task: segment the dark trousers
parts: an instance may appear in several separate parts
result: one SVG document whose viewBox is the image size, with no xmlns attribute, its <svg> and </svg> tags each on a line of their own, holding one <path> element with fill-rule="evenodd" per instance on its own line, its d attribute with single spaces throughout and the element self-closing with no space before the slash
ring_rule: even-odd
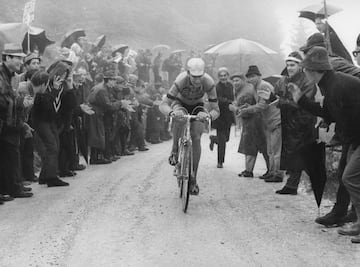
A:
<svg viewBox="0 0 360 267">
<path fill-rule="evenodd" d="M 229 140 L 230 132 L 230 127 L 229 127 L 225 129 L 217 129 L 217 136 L 216 141 L 217 145 L 218 163 L 224 163 L 225 156 L 226 144 Z"/>
<path fill-rule="evenodd" d="M 110 159 L 114 154 L 114 138 L 113 131 L 115 130 L 113 126 L 113 116 L 108 114 L 104 116 L 104 122 L 105 138 L 105 142 L 104 157 L 108 159 Z"/>
<path fill-rule="evenodd" d="M 315 142 L 305 146 L 301 149 L 299 153 L 304 165 L 304 170 L 309 176 L 311 181 L 317 180 L 320 182 L 325 183 L 327 178 L 326 172 L 325 157 L 326 157 L 325 152 L 325 144 L 323 143 L 318 144 Z M 287 181 L 285 186 L 292 189 L 297 189 L 300 181 L 302 171 L 300 168 L 295 170 L 288 170 L 289 177 Z"/>
<path fill-rule="evenodd" d="M 21 182 L 22 182 L 20 172 L 20 158 L 19 145 L 12 144 L 4 141 L 0 139 L 0 194 L 7 194 L 12 195 L 20 191 L 22 187 Z"/>
<path fill-rule="evenodd" d="M 53 179 L 57 177 L 58 173 L 58 167 L 59 145 L 59 139 L 58 130 L 56 124 L 54 123 L 43 122 L 37 124 L 36 129 L 37 134 L 41 141 L 45 149 L 44 150 L 41 156 L 42 158 L 42 167 L 39 179 L 44 180 Z"/>
<path fill-rule="evenodd" d="M 75 135 L 74 130 L 71 130 L 67 131 L 63 131 L 59 136 L 59 164 L 58 166 L 60 175 L 61 173 L 63 174 L 70 171 L 72 169 L 73 165 L 76 160 L 76 152 Z"/>
<path fill-rule="evenodd" d="M 30 181 L 34 180 L 34 175 L 35 177 L 34 170 L 34 141 L 33 137 L 25 138 L 22 136 L 20 139 L 20 148 L 21 164 L 22 176 L 24 180 Z"/>
<path fill-rule="evenodd" d="M 127 142 L 129 134 L 130 131 L 128 127 L 125 126 L 121 126 L 119 130 L 119 132 L 121 153 L 123 156 L 127 147 Z"/>
<path fill-rule="evenodd" d="M 300 180 L 302 172 L 303 171 L 295 171 L 291 170 L 287 172 L 289 174 L 289 178 L 287 180 L 285 187 L 287 187 L 293 189 L 298 189 L 298 187 Z"/>
<path fill-rule="evenodd" d="M 339 185 L 336 197 L 336 202 L 333 209 L 340 216 L 344 216 L 347 214 L 349 203 L 350 205 L 350 196 L 342 180 L 343 173 L 347 162 L 347 156 L 349 148 L 349 145 L 343 145 L 342 150 L 341 158 L 340 159 L 338 169 L 338 174 Z"/>
<path fill-rule="evenodd" d="M 161 124 L 160 135 L 160 139 L 164 141 L 171 139 L 171 136 L 169 130 L 169 120 L 168 118 L 164 118 L 164 119 Z"/>
<path fill-rule="evenodd" d="M 105 144 L 104 157 L 108 159 L 110 159 L 114 154 L 114 145 L 111 136 L 112 138 L 112 132 L 111 128 L 106 128 L 105 126 Z"/>
<path fill-rule="evenodd" d="M 136 119 L 135 119 L 131 121 L 130 141 L 131 144 L 139 148 L 143 148 L 145 146 L 144 133 L 143 126 L 142 122 L 141 122 Z"/>
</svg>

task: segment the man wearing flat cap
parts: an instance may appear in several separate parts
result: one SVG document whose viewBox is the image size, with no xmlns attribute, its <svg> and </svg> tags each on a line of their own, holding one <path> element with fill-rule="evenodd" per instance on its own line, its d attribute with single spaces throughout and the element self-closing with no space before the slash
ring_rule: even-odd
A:
<svg viewBox="0 0 360 267">
<path fill-rule="evenodd" d="M 23 119 L 24 105 L 23 98 L 18 97 L 11 84 L 11 80 L 14 76 L 16 72 L 20 71 L 23 60 L 25 56 L 20 45 L 16 44 L 5 44 L 2 54 L 2 59 L 3 63 L 0 66 L 0 152 L 0 194 L 7 194 L 13 197 L 31 197 L 32 193 L 28 192 L 24 192 L 24 190 L 20 176 L 19 151 L 20 134 L 24 126 Z"/>
<path fill-rule="evenodd" d="M 344 144 L 350 145 L 347 155 L 347 160 L 344 171 L 342 175 L 342 180 L 349 193 L 357 215 L 357 220 L 354 224 L 347 228 L 338 229 L 339 234 L 353 236 L 360 235 L 360 126 L 359 122 L 360 112 L 360 80 L 349 75 L 334 71 L 330 63 L 328 54 L 326 49 L 321 47 L 314 47 L 309 50 L 301 64 L 304 69 L 305 75 L 309 81 L 317 84 L 324 97 L 323 105 L 312 101 L 304 96 L 299 87 L 292 83 L 292 92 L 294 101 L 314 115 L 321 117 L 328 123 L 335 122 L 342 134 Z M 353 240 L 358 240 L 358 237 Z"/>
<path fill-rule="evenodd" d="M 20 148 L 21 161 L 22 171 L 22 176 L 24 180 L 29 181 L 36 181 L 37 179 L 34 173 L 34 140 L 32 131 L 29 126 L 28 131 L 27 131 L 21 135 Z M 34 91 L 32 86 L 30 80 L 33 74 L 39 70 L 41 60 L 37 53 L 32 53 L 27 55 L 24 59 L 24 70 L 26 71 L 19 75 L 17 75 L 17 79 L 19 82 L 17 89 L 17 93 L 21 96 L 25 96 L 33 98 L 34 96 Z M 30 126 L 31 124 L 30 114 L 32 106 L 26 110 L 25 121 Z"/>
<path fill-rule="evenodd" d="M 329 59 L 330 63 L 334 70 L 352 75 L 358 78 L 360 78 L 360 68 L 357 67 L 345 59 L 339 56 L 334 54 L 330 54 Z M 321 47 L 326 48 L 326 46 L 325 37 L 320 33 L 314 33 L 314 34 L 310 36 L 307 40 L 306 44 L 301 47 L 300 48 L 300 52 L 301 51 L 306 55 L 309 50 L 314 47 Z"/>
<path fill-rule="evenodd" d="M 90 91 L 88 101 L 95 112 L 94 116 L 89 116 L 89 127 L 88 131 L 89 135 L 88 139 L 88 143 L 91 148 L 90 164 L 107 164 L 112 162 L 111 156 L 111 144 L 109 138 L 110 134 L 108 126 L 112 123 L 108 121 L 110 114 L 117 110 L 121 107 L 121 101 L 112 101 L 109 92 L 109 88 L 112 88 L 116 86 L 116 81 L 117 77 L 114 70 L 109 70 L 104 73 L 104 82 L 95 85 Z"/>
<path fill-rule="evenodd" d="M 257 95 L 253 85 L 247 82 L 244 74 L 235 74 L 230 77 L 234 85 L 235 97 L 234 105 L 229 105 L 229 109 L 233 111 L 242 128 L 238 152 L 245 155 L 245 170 L 238 174 L 239 177 L 253 177 L 253 171 L 256 161 L 257 156 L 259 152 L 263 154 L 265 161 L 268 161 L 266 145 L 266 139 L 261 114 L 257 113 L 244 115 L 240 115 L 241 108 L 245 105 L 255 105 L 257 100 Z"/>
<path fill-rule="evenodd" d="M 268 172 L 259 178 L 266 180 L 264 182 L 282 182 L 283 178 L 280 169 L 281 141 L 281 120 L 280 111 L 275 104 L 271 103 L 276 100 L 274 93 L 274 89 L 272 85 L 261 78 L 261 73 L 256 65 L 250 66 L 246 75 L 247 79 L 254 87 L 257 93 L 258 99 L 256 104 L 244 108 L 240 111 L 240 115 L 245 115 L 249 114 L 262 113 L 266 136 L 267 150 L 267 154 L 269 158 L 268 167 Z"/>
</svg>

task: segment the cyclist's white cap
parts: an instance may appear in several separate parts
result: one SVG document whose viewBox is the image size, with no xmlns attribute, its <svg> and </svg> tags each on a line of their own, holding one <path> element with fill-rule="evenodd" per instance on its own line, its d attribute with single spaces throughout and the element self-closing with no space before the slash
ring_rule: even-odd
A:
<svg viewBox="0 0 360 267">
<path fill-rule="evenodd" d="M 200 58 L 192 58 L 188 61 L 187 66 L 188 70 L 191 75 L 194 76 L 202 76 L 204 73 L 205 66 L 205 62 Z"/>
</svg>

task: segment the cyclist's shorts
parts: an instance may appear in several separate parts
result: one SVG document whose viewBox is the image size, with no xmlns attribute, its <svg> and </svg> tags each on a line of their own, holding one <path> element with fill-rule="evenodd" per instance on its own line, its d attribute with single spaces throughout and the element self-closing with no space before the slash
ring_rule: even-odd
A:
<svg viewBox="0 0 360 267">
<path fill-rule="evenodd" d="M 197 115 L 199 112 L 204 111 L 204 103 L 197 103 L 193 105 L 188 105 L 179 101 L 178 100 L 175 104 L 174 102 L 173 109 L 175 110 L 179 108 L 185 108 L 187 110 L 188 114 L 195 115 Z"/>
</svg>

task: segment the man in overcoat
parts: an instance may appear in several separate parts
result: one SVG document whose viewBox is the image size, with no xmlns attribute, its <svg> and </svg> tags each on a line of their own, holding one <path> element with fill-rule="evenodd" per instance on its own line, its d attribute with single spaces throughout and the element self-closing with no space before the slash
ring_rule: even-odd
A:
<svg viewBox="0 0 360 267">
<path fill-rule="evenodd" d="M 269 172 L 261 177 L 266 182 L 282 182 L 283 178 L 280 169 L 281 145 L 281 118 L 280 111 L 274 103 L 276 100 L 274 93 L 274 89 L 272 85 L 266 81 L 262 80 L 262 76 L 257 66 L 255 65 L 250 66 L 246 75 L 249 82 L 254 85 L 258 98 L 256 104 L 241 109 L 240 114 L 245 115 L 253 114 L 257 113 L 262 114 L 266 134 L 267 152 L 269 159 Z"/>
<path fill-rule="evenodd" d="M 349 146 L 345 168 L 342 176 L 342 180 L 350 195 L 351 201 L 353 203 L 358 219 L 354 224 L 347 228 L 338 229 L 339 234 L 346 235 L 355 236 L 360 234 L 360 126 L 359 122 L 360 112 L 360 81 L 349 75 L 334 71 L 330 63 L 328 54 L 326 49 L 321 47 L 312 47 L 301 64 L 304 68 L 305 74 L 310 82 L 316 83 L 319 87 L 324 97 L 323 105 L 316 103 L 305 97 L 296 84 L 292 86 L 293 99 L 302 107 L 317 116 L 323 117 L 325 121 L 336 123 L 343 136 L 343 142 Z M 355 242 L 360 241 L 359 237 L 352 240 Z"/>
<path fill-rule="evenodd" d="M 266 138 L 262 120 L 262 115 L 258 113 L 240 115 L 240 112 L 243 106 L 251 105 L 255 105 L 257 101 L 257 95 L 253 85 L 247 82 L 244 74 L 235 74 L 231 76 L 235 91 L 235 99 L 234 104 L 229 106 L 229 107 L 240 121 L 239 122 L 242 128 L 238 152 L 245 155 L 245 170 L 238 174 L 239 177 L 254 177 L 253 171 L 258 153 L 262 153 L 268 168 L 268 164 L 269 162 L 266 150 Z"/>
<path fill-rule="evenodd" d="M 25 192 L 22 183 L 20 172 L 20 154 L 19 150 L 20 142 L 20 135 L 24 125 L 24 99 L 18 96 L 12 86 L 11 81 L 15 74 L 15 72 L 19 72 L 25 55 L 22 50 L 21 46 L 17 44 L 5 44 L 2 54 L 2 60 L 3 62 L 0 66 L 0 152 L 0 194 L 7 194 L 13 197 L 30 197 L 34 194 L 30 192 Z"/>
<path fill-rule="evenodd" d="M 285 194 L 296 195 L 301 175 L 303 169 L 308 170 L 308 175 L 315 175 L 314 172 L 309 172 L 309 168 L 306 168 L 306 161 L 307 151 L 311 151 L 310 145 L 316 145 L 317 131 L 315 127 L 316 117 L 301 108 L 292 100 L 292 96 L 289 90 L 289 83 L 295 83 L 310 99 L 314 99 L 316 93 L 316 89 L 315 85 L 308 82 L 300 66 L 302 59 L 300 53 L 295 51 L 289 54 L 285 61 L 288 75 L 281 78 L 275 85 L 275 93 L 280 98 L 279 105 L 281 113 L 282 136 L 281 169 L 286 171 L 289 176 L 285 185 L 281 190 L 275 192 L 279 194 Z M 325 164 L 322 164 L 322 172 L 316 173 L 316 175 L 326 175 Z"/>
</svg>

